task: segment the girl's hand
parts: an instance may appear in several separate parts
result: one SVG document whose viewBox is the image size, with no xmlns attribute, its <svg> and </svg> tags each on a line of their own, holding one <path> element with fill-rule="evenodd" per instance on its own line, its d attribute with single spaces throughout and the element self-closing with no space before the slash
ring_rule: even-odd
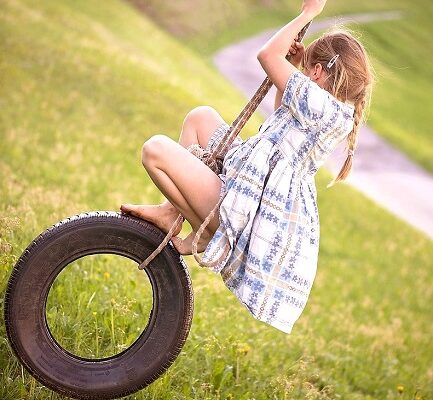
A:
<svg viewBox="0 0 433 400">
<path fill-rule="evenodd" d="M 305 49 L 304 45 L 302 43 L 294 41 L 291 46 L 288 53 L 291 57 L 289 61 L 293 65 L 297 68 L 299 69 Z"/>
<path fill-rule="evenodd" d="M 312 19 L 319 15 L 322 12 L 327 0 L 304 0 L 303 3 L 302 7 L 302 11 L 306 14 Z"/>
</svg>

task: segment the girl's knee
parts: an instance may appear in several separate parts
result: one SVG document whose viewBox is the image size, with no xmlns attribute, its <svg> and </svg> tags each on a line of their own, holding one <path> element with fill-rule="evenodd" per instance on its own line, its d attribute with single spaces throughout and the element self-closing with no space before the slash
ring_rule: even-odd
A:
<svg viewBox="0 0 433 400">
<path fill-rule="evenodd" d="M 220 117 L 219 113 L 213 107 L 202 105 L 204 106 L 200 106 L 196 107 L 190 111 L 187 115 L 185 119 L 188 120 L 192 120 L 196 122 L 196 123 L 200 123 L 200 121 L 207 120 L 211 118 L 216 118 Z"/>
<path fill-rule="evenodd" d="M 149 166 L 153 162 L 159 159 L 164 152 L 164 148 L 166 148 L 171 139 L 166 136 L 161 134 L 157 134 L 148 139 L 142 146 L 141 158 L 143 166 Z"/>
</svg>

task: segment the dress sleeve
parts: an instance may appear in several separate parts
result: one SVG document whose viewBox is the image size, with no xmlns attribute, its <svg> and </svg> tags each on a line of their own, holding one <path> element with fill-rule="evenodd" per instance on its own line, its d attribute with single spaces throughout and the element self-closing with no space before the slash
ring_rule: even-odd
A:
<svg viewBox="0 0 433 400">
<path fill-rule="evenodd" d="M 350 133 L 353 128 L 354 107 L 339 101 L 327 91 L 314 82 L 300 71 L 296 71 L 288 79 L 282 98 L 282 105 L 286 107 L 293 116 L 305 127 L 315 127 L 321 132 L 332 132 L 337 137 L 345 136 Z"/>
<path fill-rule="evenodd" d="M 282 103 L 303 126 L 316 125 L 321 121 L 325 114 L 327 105 L 331 102 L 332 96 L 300 71 L 296 71 L 288 79 L 282 98 Z"/>
</svg>

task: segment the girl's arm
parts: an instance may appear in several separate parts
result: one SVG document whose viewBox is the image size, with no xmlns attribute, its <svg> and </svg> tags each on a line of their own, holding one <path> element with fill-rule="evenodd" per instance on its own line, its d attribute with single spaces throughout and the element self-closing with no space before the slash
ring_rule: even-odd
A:
<svg viewBox="0 0 433 400">
<path fill-rule="evenodd" d="M 297 68 L 299 68 L 301 63 L 302 58 L 305 50 L 305 48 L 303 44 L 298 42 L 294 42 L 292 45 L 288 54 L 290 57 L 290 63 Z M 274 104 L 274 111 L 278 109 L 281 106 L 282 102 L 282 98 L 284 93 L 277 88 Z"/>
<path fill-rule="evenodd" d="M 270 38 L 259 51 L 257 57 L 263 69 L 279 91 L 284 92 L 285 87 L 289 77 L 298 69 L 289 62 L 285 58 L 289 50 L 297 35 L 305 25 L 322 11 L 327 0 L 304 0 L 301 14 L 294 19 L 282 28 Z"/>
</svg>

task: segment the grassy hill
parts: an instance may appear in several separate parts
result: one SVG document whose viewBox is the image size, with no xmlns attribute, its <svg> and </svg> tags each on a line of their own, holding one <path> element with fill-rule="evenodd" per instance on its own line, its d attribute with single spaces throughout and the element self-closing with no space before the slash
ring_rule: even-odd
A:
<svg viewBox="0 0 433 400">
<path fill-rule="evenodd" d="M 193 0 L 184 0 L 162 3 L 156 0 L 126 0 L 139 10 L 148 15 L 163 28 L 182 40 L 202 54 L 211 54 L 221 47 L 266 29 L 284 25 L 300 9 L 301 1 L 285 0 L 224 0 L 217 2 L 210 0 L 203 0 L 198 2 Z M 349 2 L 341 0 L 330 0 L 324 11 L 323 16 L 392 10 L 405 4 L 403 0 L 392 2 L 388 0 L 368 0 L 361 2 Z"/>
<path fill-rule="evenodd" d="M 373 55 L 378 81 L 374 94 L 369 123 L 374 128 L 391 143 L 405 152 L 409 157 L 433 174 L 433 136 L 431 132 L 431 111 L 433 107 L 433 99 L 430 95 L 433 89 L 433 72 L 430 66 L 433 61 L 432 27 L 433 9 L 429 0 L 417 0 L 409 2 L 403 0 L 393 1 L 388 0 L 353 2 L 336 0 L 329 1 L 321 17 L 390 10 L 401 10 L 404 17 L 399 21 L 377 22 L 355 27 L 360 32 L 369 51 Z M 259 1 L 251 0 L 199 1 L 183 0 L 161 4 L 156 0 L 128 0 L 150 16 L 159 24 L 201 54 L 209 56 L 221 47 L 266 29 L 283 26 L 299 9 L 300 1 L 284 0 Z M 192 14 L 192 3 L 196 3 Z"/>
<path fill-rule="evenodd" d="M 204 59 L 123 2 L 68 1 L 48 0 L 37 5 L 30 0 L 5 0 L 0 10 L 0 82 L 1 88 L 0 151 L 0 306 L 11 267 L 28 243 L 44 229 L 63 218 L 82 211 L 117 208 L 121 201 L 154 203 L 162 199 L 142 168 L 138 158 L 142 142 L 154 133 L 164 133 L 176 139 L 185 114 L 199 104 L 213 105 L 230 123 L 245 102 Z M 130 399 L 184 399 L 195 398 L 222 399 L 267 399 L 271 398 L 316 399 L 428 398 L 433 396 L 431 360 L 432 246 L 429 240 L 342 183 L 329 191 L 324 189 L 331 177 L 321 170 L 317 180 L 321 221 L 321 241 L 319 270 L 307 308 L 290 336 L 253 319 L 215 274 L 200 268 L 188 257 L 195 295 L 195 310 L 192 330 L 180 357 L 162 378 Z M 148 305 L 148 284 L 135 267 L 122 268 L 99 257 L 96 261 L 68 266 L 48 298 L 48 319 L 54 335 L 68 350 L 91 357 L 110 355 L 132 341 L 144 322 Z M 60 399 L 24 372 L 8 348 L 3 320 L 0 324 L 0 399 Z M 244 135 L 254 133 L 262 120 L 255 116 Z"/>
</svg>

